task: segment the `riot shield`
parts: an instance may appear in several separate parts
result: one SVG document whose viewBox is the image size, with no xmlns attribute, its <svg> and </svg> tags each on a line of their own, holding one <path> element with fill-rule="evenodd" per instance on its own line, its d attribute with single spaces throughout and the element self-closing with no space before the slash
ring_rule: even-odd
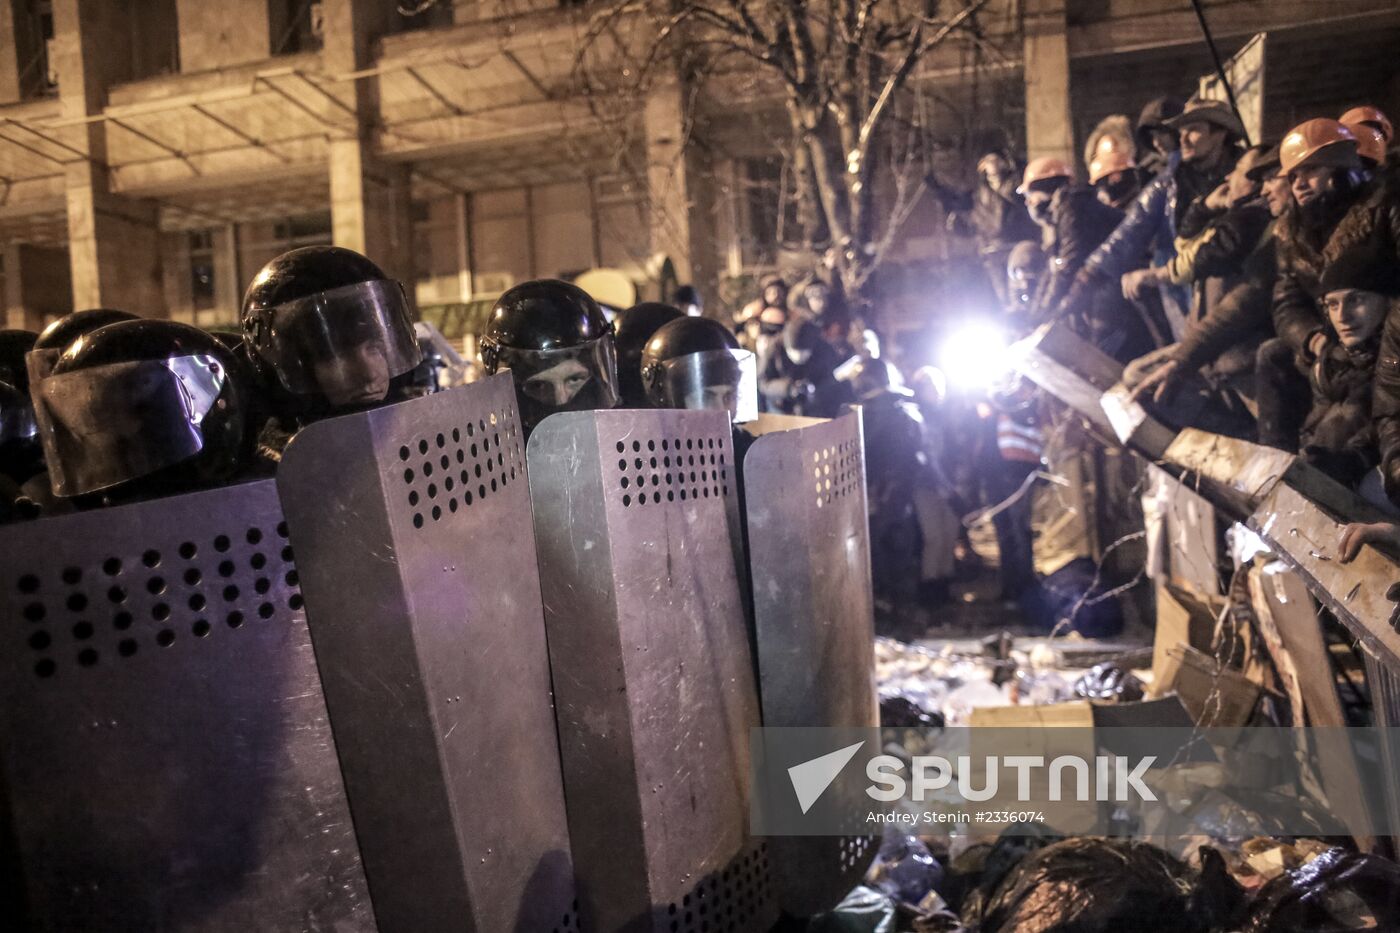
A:
<svg viewBox="0 0 1400 933">
<path fill-rule="evenodd" d="M 530 481 L 571 835 L 577 860 L 583 919 L 592 931 L 767 931 L 776 919 L 766 845 L 747 836 L 750 729 L 759 723 L 752 664 L 730 541 L 737 481 L 729 422 L 725 412 L 616 410 L 557 414 L 542 421 L 529 440 Z"/>
<path fill-rule="evenodd" d="M 284 454 L 277 481 L 297 550 L 309 624 L 367 874 L 381 924 L 393 929 L 563 933 L 576 930 L 572 875 L 523 448 L 511 376 L 504 373 L 472 385 L 311 425 L 298 433 Z"/>
<path fill-rule="evenodd" d="M 5 812 L 0 824 L 7 930 L 372 930 L 376 928 L 301 603 L 291 547 L 271 480 L 137 504 L 40 520 L 0 530 L 0 614 L 11 633 L 1 664 L 0 740 Z"/>
<path fill-rule="evenodd" d="M 874 684 L 874 621 L 861 416 L 857 411 L 828 422 L 763 415 L 748 428 L 758 435 L 742 461 L 761 708 L 765 727 L 878 727 L 878 708 Z M 832 908 L 863 876 L 876 850 L 869 837 L 781 837 L 772 840 L 777 895 L 784 910 L 801 917 Z"/>
</svg>

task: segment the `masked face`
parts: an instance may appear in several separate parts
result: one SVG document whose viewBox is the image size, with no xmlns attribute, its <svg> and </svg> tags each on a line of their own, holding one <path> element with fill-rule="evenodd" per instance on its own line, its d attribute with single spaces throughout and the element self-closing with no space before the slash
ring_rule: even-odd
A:
<svg viewBox="0 0 1400 933">
<path fill-rule="evenodd" d="M 1051 225 L 1051 203 L 1053 199 L 1053 194 L 1045 191 L 1031 190 L 1025 196 L 1026 208 L 1032 220 L 1043 228 Z"/>
<path fill-rule="evenodd" d="M 1343 347 L 1350 349 L 1361 347 L 1375 337 L 1385 319 L 1389 304 L 1384 295 L 1359 289 L 1338 289 L 1325 294 L 1324 303 L 1328 317 Z"/>
<path fill-rule="evenodd" d="M 1136 180 L 1129 171 L 1113 173 L 1101 181 L 1096 187 L 1096 192 L 1100 201 L 1111 206 L 1116 206 L 1131 198 L 1137 189 Z"/>
<path fill-rule="evenodd" d="M 495 350 L 494 370 L 509 369 L 515 382 L 522 423 L 528 433 L 545 417 L 556 412 L 610 409 L 617 404 L 617 362 L 612 334 L 579 345 L 542 350 L 501 347 Z"/>
<path fill-rule="evenodd" d="M 591 380 L 592 374 L 580 361 L 571 359 L 561 362 L 528 378 L 521 386 L 521 392 L 543 405 L 554 407 L 562 407 L 570 403 Z"/>
</svg>

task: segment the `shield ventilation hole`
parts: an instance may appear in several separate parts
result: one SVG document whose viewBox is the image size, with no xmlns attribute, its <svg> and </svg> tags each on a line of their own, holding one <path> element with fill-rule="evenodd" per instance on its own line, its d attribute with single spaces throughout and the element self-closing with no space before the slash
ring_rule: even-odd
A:
<svg viewBox="0 0 1400 933">
<path fill-rule="evenodd" d="M 303 605 L 285 521 L 271 529 L 254 526 L 198 538 L 191 537 L 92 558 L 89 564 L 73 563 L 56 571 L 35 569 L 18 574 L 6 596 L 26 624 L 20 631 L 36 677 L 53 678 L 63 669 L 102 669 L 119 660 L 146 656 L 154 650 L 217 640 L 220 619 L 227 629 L 238 629 L 253 618 L 265 625 L 301 611 Z"/>
</svg>

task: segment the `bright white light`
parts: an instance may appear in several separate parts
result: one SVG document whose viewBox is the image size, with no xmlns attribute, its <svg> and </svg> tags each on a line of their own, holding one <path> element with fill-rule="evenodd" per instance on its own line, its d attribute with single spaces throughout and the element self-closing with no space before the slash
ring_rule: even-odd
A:
<svg viewBox="0 0 1400 933">
<path fill-rule="evenodd" d="M 994 324 L 983 321 L 969 324 L 950 334 L 943 342 L 940 355 L 940 365 L 950 384 L 967 389 L 987 388 L 1006 376 L 1012 367 L 1006 334 Z"/>
</svg>

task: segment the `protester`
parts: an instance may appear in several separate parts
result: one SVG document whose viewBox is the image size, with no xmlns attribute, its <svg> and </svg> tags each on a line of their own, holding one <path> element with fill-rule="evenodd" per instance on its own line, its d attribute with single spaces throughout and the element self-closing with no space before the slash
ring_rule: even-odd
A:
<svg viewBox="0 0 1400 933">
<path fill-rule="evenodd" d="M 1297 126 L 1280 144 L 1281 169 L 1288 174 L 1294 202 L 1276 225 L 1278 275 L 1273 298 L 1273 320 L 1277 336 L 1261 345 L 1257 359 L 1257 387 L 1259 406 L 1259 438 L 1262 443 L 1292 452 L 1298 450 L 1298 434 L 1310 405 L 1307 372 L 1327 343 L 1329 326 L 1321 311 L 1321 275 L 1344 251 L 1375 250 L 1375 261 L 1385 261 L 1386 246 L 1376 238 L 1385 236 L 1388 225 L 1381 216 L 1389 200 L 1381 190 L 1371 190 L 1363 178 L 1354 135 L 1336 120 L 1314 119 Z"/>
<path fill-rule="evenodd" d="M 1122 212 L 1101 202 L 1092 188 L 1074 184 L 1073 169 L 1064 160 L 1048 157 L 1031 161 L 1027 167 L 1020 192 L 1025 196 L 1029 214 L 1042 227 L 1048 268 L 1032 303 L 1032 319 L 1038 322 L 1052 317 L 1067 319 L 1088 339 L 1111 356 L 1127 359 L 1146 351 L 1151 345 L 1139 319 L 1125 312 L 1111 294 L 1067 309 L 1062 303 L 1085 261 L 1122 220 Z"/>
<path fill-rule="evenodd" d="M 1278 180 L 1278 149 L 1256 146 L 1242 157 L 1224 185 L 1201 202 L 1200 213 L 1212 213 L 1196 236 L 1177 240 L 1178 253 L 1168 264 L 1129 273 L 1122 278 L 1124 295 L 1136 295 L 1155 284 L 1193 284 L 1194 297 L 1188 329 L 1182 340 L 1131 363 L 1124 381 L 1135 386 L 1138 398 L 1151 394 L 1160 405 L 1189 381 L 1193 384 L 1203 416 L 1175 419 L 1218 432 L 1248 437 L 1253 435 L 1254 362 L 1259 345 L 1273 334 L 1268 311 L 1275 271 L 1272 231 L 1273 220 L 1286 206 L 1286 182 Z M 1266 183 L 1273 195 L 1265 194 Z"/>
<path fill-rule="evenodd" d="M 1020 241 L 1038 238 L 1035 227 L 1027 216 L 1020 192 L 1017 188 L 1015 162 L 1003 152 L 993 151 L 982 155 L 977 164 L 977 182 L 972 194 L 961 201 L 948 200 L 947 226 L 950 231 L 957 235 L 974 237 L 979 255 L 986 270 L 988 281 L 999 301 L 1005 303 L 1004 271 L 1008 255 L 1012 247 Z"/>
<path fill-rule="evenodd" d="M 1096 290 L 1116 286 L 1123 275 L 1142 266 L 1144 258 L 1151 255 L 1153 265 L 1165 265 L 1175 253 L 1175 240 L 1190 203 L 1218 188 L 1235 164 L 1244 130 L 1232 108 L 1221 102 L 1197 99 L 1190 101 L 1179 115 L 1163 120 L 1161 126 L 1178 131 L 1179 149 L 1136 200 L 1121 223 L 1093 254 L 1087 258 L 1065 302 L 1070 308 L 1084 305 Z M 1160 301 L 1168 310 L 1165 321 L 1175 336 L 1184 331 L 1186 300 L 1178 288 L 1161 288 Z M 1161 135 L 1153 128 L 1154 140 Z"/>
</svg>

